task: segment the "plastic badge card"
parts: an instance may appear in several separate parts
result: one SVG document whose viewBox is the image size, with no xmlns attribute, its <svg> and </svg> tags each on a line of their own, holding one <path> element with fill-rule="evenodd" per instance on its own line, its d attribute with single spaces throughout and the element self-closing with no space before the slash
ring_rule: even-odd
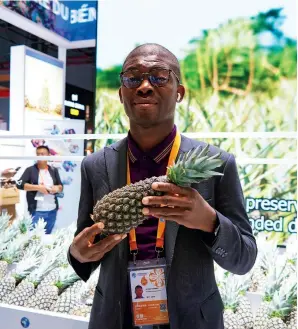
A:
<svg viewBox="0 0 298 329">
<path fill-rule="evenodd" d="M 167 324 L 169 323 L 167 302 L 166 283 L 166 273 L 165 275 L 166 268 L 165 261 L 161 258 L 157 264 L 157 260 L 143 261 L 138 261 L 136 265 L 130 264 L 128 269 L 129 273 L 132 301 L 133 321 L 135 326 L 156 325 Z"/>
</svg>

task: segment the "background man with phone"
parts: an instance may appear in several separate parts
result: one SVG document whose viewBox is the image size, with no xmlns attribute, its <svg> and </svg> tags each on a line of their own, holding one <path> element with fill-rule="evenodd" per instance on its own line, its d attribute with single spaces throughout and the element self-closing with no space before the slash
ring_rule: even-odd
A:
<svg viewBox="0 0 298 329">
<path fill-rule="evenodd" d="M 27 191 L 28 212 L 33 216 L 33 224 L 38 222 L 39 218 L 43 218 L 47 224 L 45 228 L 47 235 L 51 233 L 55 224 L 57 215 L 58 206 L 57 194 L 63 191 L 63 186 L 57 168 L 48 165 L 47 161 L 43 160 L 39 160 L 35 165 L 31 166 L 26 169 L 18 182 L 17 186 L 19 189 Z M 36 156 L 49 156 L 50 152 L 47 146 L 42 145 L 36 148 Z"/>
</svg>

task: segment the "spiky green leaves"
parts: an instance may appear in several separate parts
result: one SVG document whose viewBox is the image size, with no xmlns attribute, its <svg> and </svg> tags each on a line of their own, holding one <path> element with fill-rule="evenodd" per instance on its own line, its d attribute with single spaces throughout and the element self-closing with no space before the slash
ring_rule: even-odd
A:
<svg viewBox="0 0 298 329">
<path fill-rule="evenodd" d="M 214 170 L 223 164 L 223 160 L 220 157 L 222 153 L 218 153 L 212 156 L 208 156 L 209 148 L 208 143 L 205 148 L 198 147 L 192 150 L 181 156 L 174 165 L 168 168 L 168 175 L 169 181 L 176 185 L 184 187 L 188 187 L 192 184 L 201 182 L 203 180 L 210 178 L 214 176 L 222 175 L 224 174 L 214 171 Z"/>
</svg>

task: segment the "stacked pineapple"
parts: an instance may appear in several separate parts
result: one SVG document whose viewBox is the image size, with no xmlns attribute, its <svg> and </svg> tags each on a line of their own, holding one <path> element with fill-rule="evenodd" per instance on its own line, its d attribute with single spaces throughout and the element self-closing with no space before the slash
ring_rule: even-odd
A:
<svg viewBox="0 0 298 329">
<path fill-rule="evenodd" d="M 224 323 L 225 329 L 253 329 L 253 316 L 250 303 L 245 294 L 249 286 L 249 276 L 247 275 L 241 277 L 230 273 L 218 268 L 216 272 L 216 279 L 217 283 L 222 299 L 224 306 Z"/>
</svg>

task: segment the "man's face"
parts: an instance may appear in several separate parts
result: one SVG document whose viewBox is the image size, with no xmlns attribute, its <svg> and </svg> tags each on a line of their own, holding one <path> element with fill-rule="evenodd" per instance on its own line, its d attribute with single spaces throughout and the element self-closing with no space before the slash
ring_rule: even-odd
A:
<svg viewBox="0 0 298 329">
<path fill-rule="evenodd" d="M 39 156 L 49 156 L 49 154 L 47 150 L 48 149 L 42 148 L 36 150 L 36 155 Z M 47 161 L 45 160 L 40 160 L 42 161 L 38 161 L 38 164 L 47 164 Z"/>
<path fill-rule="evenodd" d="M 184 96 L 184 88 L 179 84 L 175 76 L 172 71 L 170 74 L 168 83 L 161 87 L 153 86 L 146 75 L 140 86 L 133 88 L 128 88 L 122 85 L 119 91 L 120 100 L 124 105 L 125 111 L 131 123 L 141 126 L 145 128 L 154 126 L 167 121 L 174 120 L 175 106 L 176 106 L 178 91 Z M 140 54 L 134 55 L 128 58 L 123 68 L 123 71 L 133 72 L 150 73 L 150 71 L 160 69 L 171 69 L 171 61 L 163 54 L 148 54 L 141 52 Z"/>
<path fill-rule="evenodd" d="M 136 295 L 137 298 L 138 296 L 138 298 L 142 297 L 143 291 L 144 290 L 140 287 L 137 287 L 135 291 Z"/>
</svg>

